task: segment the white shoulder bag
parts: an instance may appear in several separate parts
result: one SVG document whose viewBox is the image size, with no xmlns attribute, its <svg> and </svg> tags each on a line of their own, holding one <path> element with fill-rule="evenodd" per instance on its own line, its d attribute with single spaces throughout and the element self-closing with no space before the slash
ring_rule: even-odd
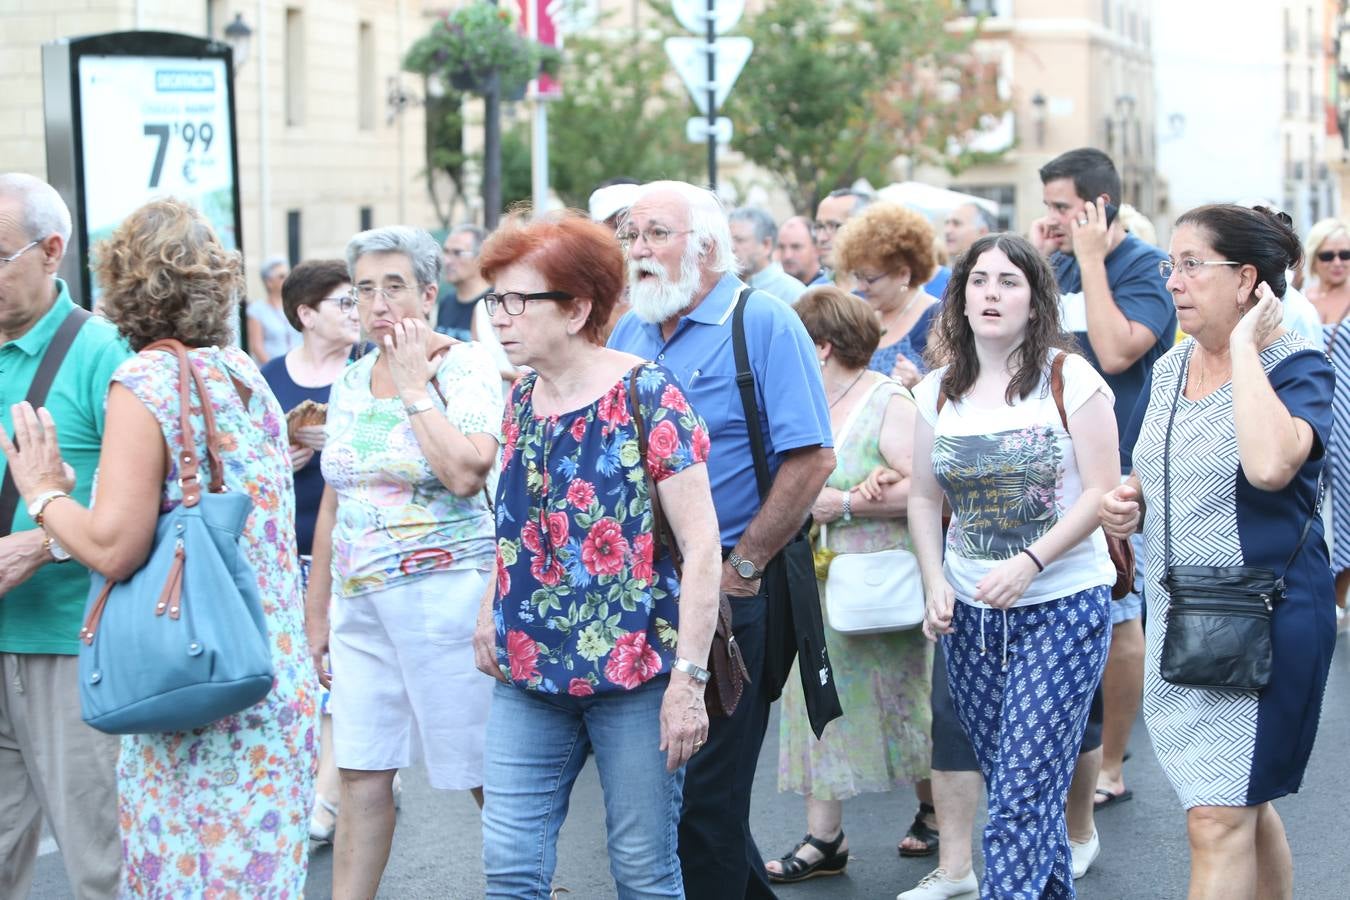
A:
<svg viewBox="0 0 1350 900">
<path fill-rule="evenodd" d="M 836 631 L 846 634 L 868 634 L 913 629 L 923 622 L 925 610 L 925 596 L 916 557 L 908 550 L 897 548 L 872 552 L 836 554 L 830 562 L 825 585 L 825 601 L 827 624 Z M 827 549 L 828 525 L 821 524 L 819 532 L 820 548 Z M 835 447 L 841 446 L 853 423 L 852 418 L 835 441 Z M 871 400 L 869 396 L 859 404 L 859 411 Z M 880 381 L 873 390 L 886 383 Z"/>
</svg>

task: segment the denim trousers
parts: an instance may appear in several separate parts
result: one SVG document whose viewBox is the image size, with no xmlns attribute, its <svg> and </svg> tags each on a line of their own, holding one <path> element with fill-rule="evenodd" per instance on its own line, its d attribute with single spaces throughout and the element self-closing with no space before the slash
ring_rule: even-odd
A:
<svg viewBox="0 0 1350 900">
<path fill-rule="evenodd" d="M 660 676 L 635 689 L 582 697 L 540 693 L 497 682 L 487 725 L 482 826 L 486 897 L 516 900 L 548 900 L 555 868 L 558 835 L 568 809 L 570 792 L 589 752 L 593 752 L 604 798 L 610 867 L 620 899 L 685 897 L 677 851 L 677 829 L 682 801 L 683 771 L 667 772 L 665 753 L 660 751 L 660 709 L 669 676 Z"/>
<path fill-rule="evenodd" d="M 1007 610 L 979 609 L 957 601 L 953 617 L 953 632 L 943 638 L 951 695 L 956 711 L 971 741 L 987 785 L 988 820 L 984 833 L 985 876 L 981 885 L 984 900 L 1069 900 L 1075 896 L 1065 815 L 1065 804 L 1093 698 L 1105 665 L 1111 636 L 1108 586 L 1101 586 L 1041 604 Z"/>
</svg>

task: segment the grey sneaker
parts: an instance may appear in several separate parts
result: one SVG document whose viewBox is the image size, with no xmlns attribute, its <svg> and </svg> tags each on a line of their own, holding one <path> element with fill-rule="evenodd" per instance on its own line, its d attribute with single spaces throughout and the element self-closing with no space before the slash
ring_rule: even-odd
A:
<svg viewBox="0 0 1350 900">
<path fill-rule="evenodd" d="M 963 879 L 953 880 L 949 878 L 945 869 L 939 867 L 928 874 L 911 890 L 898 894 L 896 900 L 955 900 L 955 898 L 967 898 L 978 894 L 979 886 L 973 871 L 969 872 Z"/>
</svg>

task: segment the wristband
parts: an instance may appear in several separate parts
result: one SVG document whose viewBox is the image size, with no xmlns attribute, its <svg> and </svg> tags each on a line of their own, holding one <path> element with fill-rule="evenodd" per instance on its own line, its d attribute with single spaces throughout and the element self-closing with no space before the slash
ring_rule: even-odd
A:
<svg viewBox="0 0 1350 900">
<path fill-rule="evenodd" d="M 701 685 L 706 685 L 710 679 L 711 675 L 710 671 L 684 658 L 677 658 L 673 664 L 672 668 L 687 675 L 697 683 Z"/>
<path fill-rule="evenodd" d="M 433 411 L 435 406 L 430 399 L 420 399 L 411 403 L 405 405 L 405 411 L 410 418 L 415 415 L 426 412 Z"/>
<path fill-rule="evenodd" d="M 1037 568 L 1039 573 L 1043 573 L 1045 568 L 1043 563 L 1039 559 L 1030 549 L 1023 549 L 1021 552 L 1027 555 L 1033 562 Z"/>
</svg>

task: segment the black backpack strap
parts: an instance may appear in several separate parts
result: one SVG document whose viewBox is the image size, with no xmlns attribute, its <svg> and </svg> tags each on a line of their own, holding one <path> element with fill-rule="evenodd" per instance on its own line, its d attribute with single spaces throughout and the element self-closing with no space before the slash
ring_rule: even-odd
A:
<svg viewBox="0 0 1350 900">
<path fill-rule="evenodd" d="M 759 495 L 762 502 L 768 494 L 772 484 L 763 437 L 759 425 L 759 409 L 756 396 L 756 382 L 749 362 L 743 318 L 748 299 L 753 289 L 745 285 L 734 300 L 733 330 L 733 344 L 736 366 L 736 382 L 740 395 L 753 457 Z"/>
<path fill-rule="evenodd" d="M 93 315 L 81 306 L 75 306 L 65 317 L 46 349 L 24 399 L 35 409 L 43 406 L 56 374 L 82 326 Z M 10 534 L 19 499 L 19 494 L 8 465 L 0 487 L 0 538 Z"/>
</svg>

